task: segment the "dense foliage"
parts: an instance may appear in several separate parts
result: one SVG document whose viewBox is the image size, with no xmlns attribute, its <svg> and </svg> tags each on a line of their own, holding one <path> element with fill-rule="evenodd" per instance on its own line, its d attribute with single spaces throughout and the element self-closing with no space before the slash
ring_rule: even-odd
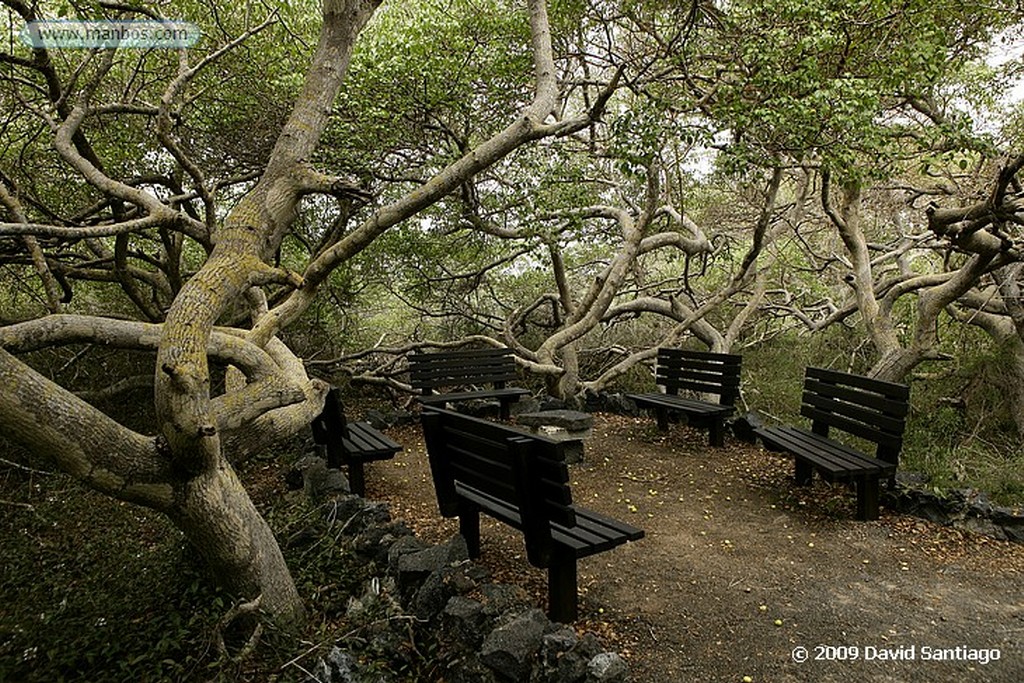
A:
<svg viewBox="0 0 1024 683">
<path fill-rule="evenodd" d="M 2 0 L 8 39 L 0 48 L 0 377 L 11 390 L 0 396 L 0 437 L 21 443 L 8 459 L 63 470 L 93 490 L 161 513 L 218 573 L 232 598 L 276 595 L 269 611 L 282 621 L 304 621 L 294 577 L 269 526 L 235 475 L 241 463 L 295 433 L 319 412 L 328 383 L 376 387 L 396 403 L 410 398 L 403 359 L 411 350 L 466 343 L 512 347 L 529 387 L 570 402 L 646 381 L 658 345 L 683 345 L 745 354 L 744 406 L 782 420 L 791 414 L 803 365 L 824 365 L 914 384 L 914 412 L 906 464 L 932 474 L 934 486 L 983 485 L 1008 502 L 1021 502 L 1020 438 L 1024 433 L 1024 197 L 1019 55 L 1024 14 L 1013 2 L 764 0 L 671 2 L 664 0 L 419 0 L 225 4 L 210 0 L 136 3 Z M 196 23 L 204 39 L 191 49 L 32 49 L 15 38 L 26 22 L 41 19 L 158 20 L 167 17 Z"/>
</svg>

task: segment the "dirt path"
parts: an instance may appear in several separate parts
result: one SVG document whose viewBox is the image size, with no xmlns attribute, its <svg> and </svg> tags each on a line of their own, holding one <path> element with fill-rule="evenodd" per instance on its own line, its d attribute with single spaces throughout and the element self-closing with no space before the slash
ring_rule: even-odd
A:
<svg viewBox="0 0 1024 683">
<path fill-rule="evenodd" d="M 704 434 L 674 426 L 667 437 L 657 434 L 652 421 L 599 415 L 594 437 L 588 442 L 585 463 L 571 466 L 575 501 L 645 528 L 646 539 L 580 561 L 581 629 L 592 630 L 629 658 L 636 682 L 717 681 L 992 681 L 1019 683 L 1024 675 L 1024 548 L 886 512 L 875 522 L 853 522 L 853 495 L 820 483 L 807 490 L 793 487 L 788 461 L 731 440 L 724 449 L 709 451 Z M 372 464 L 368 472 L 368 496 L 389 501 L 396 517 L 408 521 L 425 539 L 445 539 L 455 532 L 455 523 L 439 520 L 419 428 L 405 428 L 391 433 L 407 447 L 393 462 Z M 545 592 L 545 574 L 526 565 L 520 538 L 501 524 L 484 524 L 482 561 L 503 581 L 521 585 L 541 604 Z"/>
</svg>

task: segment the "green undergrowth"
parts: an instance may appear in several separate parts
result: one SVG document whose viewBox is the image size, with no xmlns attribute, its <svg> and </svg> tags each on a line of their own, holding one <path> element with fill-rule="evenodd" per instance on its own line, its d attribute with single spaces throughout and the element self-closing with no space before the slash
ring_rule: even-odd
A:
<svg viewBox="0 0 1024 683">
<path fill-rule="evenodd" d="M 72 681 L 185 680 L 198 677 L 216 657 L 207 634 L 228 605 L 228 599 L 205 581 L 177 531 L 158 515 L 87 491 L 62 476 L 29 475 L 13 470 L 4 475 L 1 513 L 4 530 L 2 582 L 5 604 L 0 617 L 0 681 Z"/>
<path fill-rule="evenodd" d="M 214 586 L 178 531 L 159 514 L 88 491 L 62 475 L 31 473 L 6 466 L 0 469 L 0 522 L 3 526 L 0 573 L 4 604 L 0 612 L 0 681 L 43 682 L 77 681 L 139 683 L 169 681 L 306 681 L 306 671 L 340 639 L 368 670 L 389 673 L 401 680 L 420 680 L 436 659 L 432 636 L 402 627 L 410 636 L 392 638 L 392 650 L 384 653 L 369 635 L 392 617 L 369 610 L 352 619 L 344 614 L 350 596 L 361 593 L 376 568 L 342 549 L 334 537 L 341 524 L 329 526 L 301 494 L 281 495 L 281 491 L 253 484 L 254 498 L 275 530 L 309 612 L 309 626 L 299 635 L 286 635 L 266 625 L 253 650 L 239 658 L 253 630 L 241 620 L 221 624 L 236 600 Z M 280 464 L 262 465 L 279 477 Z"/>
<path fill-rule="evenodd" d="M 971 429 L 962 411 L 946 404 L 937 404 L 926 414 L 914 414 L 908 424 L 902 467 L 927 475 L 929 485 L 936 493 L 943 494 L 952 489 L 971 488 L 985 492 L 998 504 L 1019 507 L 1024 506 L 1024 449 L 1011 430 L 996 430 L 985 432 Z"/>
</svg>

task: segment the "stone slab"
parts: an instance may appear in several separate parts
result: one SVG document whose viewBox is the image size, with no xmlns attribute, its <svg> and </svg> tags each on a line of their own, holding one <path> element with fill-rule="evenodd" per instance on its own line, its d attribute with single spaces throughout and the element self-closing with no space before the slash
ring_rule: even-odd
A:
<svg viewBox="0 0 1024 683">
<path fill-rule="evenodd" d="M 559 427 L 569 432 L 578 432 L 590 430 L 593 426 L 594 420 L 593 415 L 585 412 L 562 409 L 519 414 L 516 418 L 517 423 L 535 428 L 543 426 Z"/>
</svg>

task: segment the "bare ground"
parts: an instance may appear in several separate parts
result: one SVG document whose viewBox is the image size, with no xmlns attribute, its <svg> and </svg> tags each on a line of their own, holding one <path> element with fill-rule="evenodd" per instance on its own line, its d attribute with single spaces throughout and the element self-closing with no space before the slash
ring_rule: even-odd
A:
<svg viewBox="0 0 1024 683">
<path fill-rule="evenodd" d="M 587 442 L 585 463 L 571 466 L 575 502 L 644 527 L 645 539 L 580 561 L 581 617 L 576 627 L 596 634 L 630 661 L 634 682 L 715 681 L 922 681 L 1020 682 L 1024 678 L 1024 548 L 885 511 L 877 522 L 854 522 L 852 492 L 820 483 L 806 489 L 793 486 L 790 461 L 731 440 L 724 449 L 709 449 L 705 434 L 675 425 L 666 436 L 658 433 L 651 420 L 598 415 L 594 436 Z M 444 540 L 456 532 L 456 524 L 438 515 L 420 430 L 409 426 L 391 432 L 406 448 L 392 461 L 369 466 L 367 496 L 390 502 L 395 517 L 406 521 L 428 540 Z M 545 596 L 545 573 L 528 566 L 518 532 L 484 520 L 482 562 L 503 582 L 522 585 L 540 606 Z"/>
</svg>

